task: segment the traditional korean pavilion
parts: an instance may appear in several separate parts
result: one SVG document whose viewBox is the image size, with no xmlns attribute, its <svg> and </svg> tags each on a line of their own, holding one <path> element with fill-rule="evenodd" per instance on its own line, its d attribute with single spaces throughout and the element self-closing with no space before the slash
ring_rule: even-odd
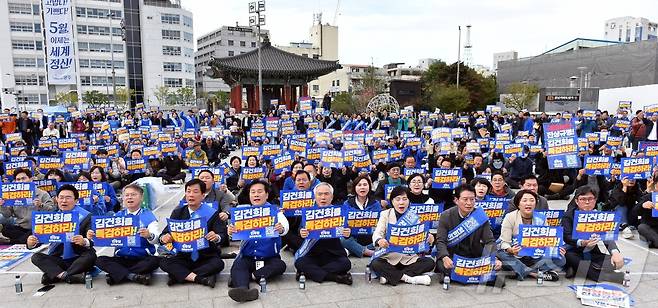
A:
<svg viewBox="0 0 658 308">
<path fill-rule="evenodd" d="M 268 107 L 271 100 L 277 99 L 280 104 L 285 104 L 288 110 L 294 110 L 298 96 L 308 96 L 308 82 L 341 68 L 337 61 L 329 61 L 310 58 L 283 51 L 272 46 L 266 37 L 261 47 L 261 58 L 263 93 L 263 99 Z M 242 91 L 245 87 L 247 95 L 248 111 L 254 113 L 261 109 L 258 92 L 258 51 L 255 49 L 249 52 L 231 57 L 212 59 L 209 64 L 211 68 L 208 75 L 214 78 L 222 78 L 231 88 L 230 100 L 231 106 L 238 112 L 242 111 Z"/>
</svg>

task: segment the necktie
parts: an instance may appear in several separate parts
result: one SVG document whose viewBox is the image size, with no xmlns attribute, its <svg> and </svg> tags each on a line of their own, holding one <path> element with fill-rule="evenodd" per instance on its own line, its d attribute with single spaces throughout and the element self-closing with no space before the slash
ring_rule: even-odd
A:
<svg viewBox="0 0 658 308">
<path fill-rule="evenodd" d="M 199 256 L 198 250 L 194 249 L 191 254 L 191 258 L 193 261 L 197 261 Z M 190 217 L 193 219 L 199 218 L 199 215 L 195 212 L 194 212 L 190 214 Z"/>
</svg>

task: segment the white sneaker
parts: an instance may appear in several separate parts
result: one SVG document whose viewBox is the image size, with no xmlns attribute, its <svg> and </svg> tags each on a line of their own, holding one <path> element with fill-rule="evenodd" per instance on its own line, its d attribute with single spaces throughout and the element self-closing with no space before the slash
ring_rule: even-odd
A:
<svg viewBox="0 0 658 308">
<path fill-rule="evenodd" d="M 380 277 L 379 280 L 380 284 L 385 285 L 387 283 L 387 279 L 383 277 Z"/>
<path fill-rule="evenodd" d="M 414 276 L 406 282 L 414 285 L 424 285 L 428 286 L 431 284 L 431 280 L 430 276 L 426 275 L 420 275 L 418 276 Z"/>
<path fill-rule="evenodd" d="M 621 232 L 622 237 L 625 239 L 633 239 L 634 237 L 633 231 L 632 231 L 631 227 L 625 227 Z"/>
</svg>

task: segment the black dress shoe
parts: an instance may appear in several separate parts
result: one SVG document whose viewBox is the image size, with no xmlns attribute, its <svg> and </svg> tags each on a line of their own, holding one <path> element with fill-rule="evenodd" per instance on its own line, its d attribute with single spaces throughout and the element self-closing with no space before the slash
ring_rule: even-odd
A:
<svg viewBox="0 0 658 308">
<path fill-rule="evenodd" d="M 80 273 L 82 274 L 68 275 L 65 278 L 65 282 L 69 284 L 84 284 L 85 282 L 85 278 L 84 273 Z"/>
<path fill-rule="evenodd" d="M 195 283 L 202 285 L 207 286 L 211 288 L 214 288 L 216 283 L 216 276 L 214 275 L 206 277 L 197 276 L 195 279 Z"/>
<path fill-rule="evenodd" d="M 335 282 L 339 284 L 352 285 L 353 283 L 352 275 L 349 273 L 345 273 L 347 274 L 337 275 L 335 281 Z"/>
<path fill-rule="evenodd" d="M 112 279 L 110 275 L 106 275 L 106 283 L 111 286 L 116 284 L 113 279 Z"/>
<path fill-rule="evenodd" d="M 149 285 L 151 281 L 151 275 L 149 274 L 136 274 L 133 281 L 140 284 L 145 285 Z"/>
<path fill-rule="evenodd" d="M 60 281 L 60 278 L 50 279 L 47 274 L 44 273 L 41 278 L 41 284 L 46 285 L 54 284 L 55 283 Z"/>
<path fill-rule="evenodd" d="M 565 277 L 566 279 L 570 279 L 576 276 L 576 271 L 571 267 L 567 267 L 565 271 Z"/>
<path fill-rule="evenodd" d="M 233 288 L 228 291 L 228 294 L 230 298 L 237 302 L 244 302 L 253 301 L 259 298 L 259 294 L 258 290 L 254 288 L 250 289 L 244 288 Z"/>
<path fill-rule="evenodd" d="M 167 284 L 168 286 L 172 286 L 176 284 L 177 283 L 175 279 L 171 276 L 169 276 L 168 279 Z"/>
</svg>

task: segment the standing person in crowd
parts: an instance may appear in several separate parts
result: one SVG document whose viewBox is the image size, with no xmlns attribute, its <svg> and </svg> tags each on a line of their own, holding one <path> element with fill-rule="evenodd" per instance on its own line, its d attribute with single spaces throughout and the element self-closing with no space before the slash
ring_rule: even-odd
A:
<svg viewBox="0 0 658 308">
<path fill-rule="evenodd" d="M 258 300 L 259 294 L 257 289 L 249 288 L 249 284 L 253 277 L 258 282 L 262 277 L 268 281 L 283 274 L 286 268 L 285 262 L 281 259 L 280 252 L 282 248 L 282 244 L 281 237 L 270 238 L 255 240 L 245 240 L 241 242 L 239 254 L 235 259 L 231 268 L 229 282 L 229 289 L 228 294 L 230 298 L 237 302 L 244 302 Z M 245 188 L 248 193 L 249 205 L 240 205 L 243 206 L 256 206 L 271 205 L 266 201 L 269 199 L 270 187 L 266 181 L 256 180 L 248 184 Z M 286 235 L 289 230 L 288 221 L 281 211 L 277 215 L 277 222 L 275 225 L 275 231 L 281 236 Z M 228 232 L 229 236 L 235 232 L 234 225 L 228 225 Z"/>
<path fill-rule="evenodd" d="M 658 217 L 654 217 L 652 212 L 655 206 L 652 200 L 652 194 L 658 191 L 657 187 L 658 175 L 654 173 L 647 181 L 647 190 L 646 192 L 639 201 L 636 209 L 640 216 L 640 223 L 638 227 L 638 231 L 640 235 L 648 244 L 648 248 L 658 248 Z"/>
<path fill-rule="evenodd" d="M 216 281 L 216 276 L 224 267 L 224 263 L 220 257 L 220 251 L 219 244 L 223 237 L 227 237 L 226 223 L 219 219 L 217 211 L 202 202 L 206 191 L 206 186 L 204 182 L 198 179 L 192 179 L 185 184 L 185 198 L 186 204 L 173 210 L 170 219 L 185 220 L 198 218 L 205 219 L 208 230 L 204 237 L 208 242 L 209 247 L 189 253 L 177 252 L 174 256 L 162 258 L 159 266 L 170 275 L 167 284 L 170 286 L 179 283 L 192 282 L 214 288 Z M 172 244 L 174 239 L 170 233 L 169 225 L 162 232 L 159 238 L 160 245 Z"/>
<path fill-rule="evenodd" d="M 33 133 L 34 135 L 35 126 L 33 120 L 28 117 L 28 111 L 22 111 L 20 117 L 17 121 L 16 127 L 21 134 L 23 139 L 26 143 L 26 147 L 30 152 L 34 144 L 34 138 Z"/>
<path fill-rule="evenodd" d="M 134 246 L 127 246 L 115 248 L 113 256 L 99 256 L 96 261 L 96 264 L 99 268 L 107 273 L 106 279 L 107 285 L 113 285 L 128 281 L 144 285 L 150 285 L 152 273 L 159 267 L 159 258 L 155 256 L 156 249 L 154 245 L 158 242 L 159 233 L 157 219 L 149 210 L 139 208 L 142 202 L 144 191 L 138 184 L 130 184 L 123 188 L 123 209 L 117 212 L 114 216 L 122 216 L 135 217 L 138 221 L 138 244 Z M 92 241 L 96 233 L 92 230 L 88 230 L 86 235 L 88 240 Z"/>
<path fill-rule="evenodd" d="M 33 264 L 39 268 L 43 273 L 41 283 L 45 285 L 51 284 L 62 281 L 71 284 L 85 282 L 84 273 L 91 271 L 96 260 L 96 254 L 93 248 L 93 242 L 83 237 L 90 230 L 91 220 L 91 214 L 77 205 L 79 196 L 78 191 L 75 187 L 69 184 L 64 184 L 58 188 L 56 200 L 59 212 L 71 211 L 75 215 L 79 216 L 79 227 L 76 233 L 70 240 L 70 242 L 58 243 L 50 243 L 47 253 L 39 252 L 33 254 L 31 258 Z M 26 244 L 28 249 L 33 249 L 40 245 L 38 238 L 33 235 L 29 235 L 27 239 Z"/>
<path fill-rule="evenodd" d="M 430 285 L 431 281 L 430 275 L 423 274 L 434 270 L 434 261 L 428 257 L 415 254 L 404 254 L 392 252 L 388 252 L 378 258 L 375 258 L 371 263 L 372 270 L 380 274 L 380 284 L 389 284 L 395 286 L 401 281 L 411 284 Z M 418 216 L 414 213 L 409 211 L 409 188 L 402 186 L 397 186 L 391 192 L 390 199 L 392 203 L 392 208 L 382 211 L 380 215 L 376 229 L 372 236 L 374 245 L 380 249 L 387 249 L 390 244 L 386 239 L 387 227 L 390 224 L 402 224 L 409 221 L 409 225 L 417 224 Z M 434 242 L 434 238 L 432 234 L 427 234 L 427 241 L 431 246 Z"/>
</svg>

